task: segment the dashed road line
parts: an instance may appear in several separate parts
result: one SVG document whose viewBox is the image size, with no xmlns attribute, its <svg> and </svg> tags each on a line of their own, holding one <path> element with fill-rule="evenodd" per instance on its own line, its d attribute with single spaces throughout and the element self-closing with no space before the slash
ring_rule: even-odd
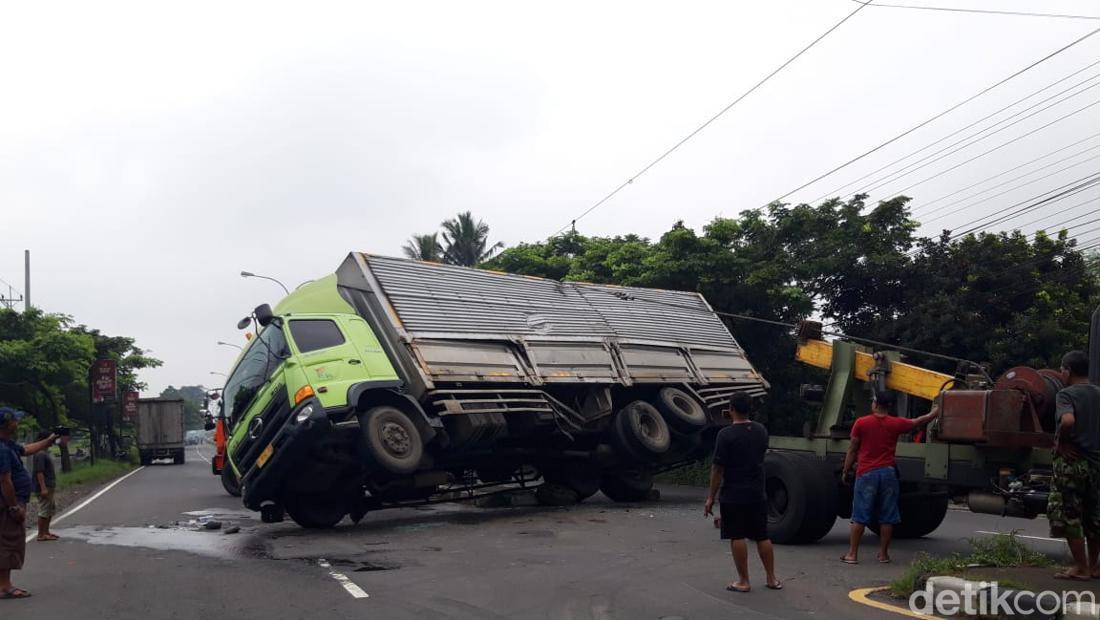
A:
<svg viewBox="0 0 1100 620">
<path fill-rule="evenodd" d="M 117 485 L 145 468 L 143 465 L 139 467 L 115 480 L 102 489 L 72 508 L 52 520 L 51 525 L 60 522 L 88 505 L 109 491 Z M 26 542 L 30 542 L 37 537 L 36 533 L 27 535 Z"/>
<path fill-rule="evenodd" d="M 369 594 L 352 581 L 345 575 L 333 569 L 330 563 L 322 558 L 318 558 L 318 565 L 322 568 L 328 571 L 329 575 L 334 579 L 354 598 L 358 599 L 369 598 Z"/>
</svg>

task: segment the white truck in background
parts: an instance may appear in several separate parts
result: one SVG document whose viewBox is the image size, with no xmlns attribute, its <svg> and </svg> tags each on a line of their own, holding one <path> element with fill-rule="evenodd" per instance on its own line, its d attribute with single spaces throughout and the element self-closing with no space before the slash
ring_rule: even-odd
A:
<svg viewBox="0 0 1100 620">
<path fill-rule="evenodd" d="M 154 459 L 172 459 L 176 465 L 185 464 L 185 424 L 184 403 L 183 399 L 151 398 L 138 400 L 138 411 L 136 419 L 136 435 L 141 465 L 150 465 Z"/>
</svg>

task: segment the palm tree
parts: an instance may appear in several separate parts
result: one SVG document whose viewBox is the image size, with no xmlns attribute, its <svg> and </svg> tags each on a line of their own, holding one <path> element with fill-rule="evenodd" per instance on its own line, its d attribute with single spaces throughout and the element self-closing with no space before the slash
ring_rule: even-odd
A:
<svg viewBox="0 0 1100 620">
<path fill-rule="evenodd" d="M 443 261 L 449 264 L 467 266 L 475 266 L 490 258 L 500 249 L 504 247 L 500 241 L 488 247 L 489 226 L 480 220 L 475 221 L 471 212 L 458 213 L 454 219 L 444 221 L 441 225 L 443 229 L 442 235 L 444 244 L 443 253 Z"/>
<path fill-rule="evenodd" d="M 433 234 L 413 235 L 403 248 L 404 254 L 410 259 L 433 262 L 443 262 L 443 249 L 438 240 L 438 233 L 431 233 Z"/>
</svg>

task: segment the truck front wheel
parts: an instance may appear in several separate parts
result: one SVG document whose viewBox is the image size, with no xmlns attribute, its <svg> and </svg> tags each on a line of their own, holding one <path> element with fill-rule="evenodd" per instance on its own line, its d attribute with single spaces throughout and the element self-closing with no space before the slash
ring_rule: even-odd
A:
<svg viewBox="0 0 1100 620">
<path fill-rule="evenodd" d="M 611 440 L 619 455 L 630 461 L 642 461 L 651 460 L 668 451 L 671 444 L 671 435 L 667 424 L 656 408 L 644 401 L 633 401 L 618 412 L 612 422 Z"/>
<path fill-rule="evenodd" d="M 616 502 L 636 502 L 646 500 L 653 485 L 653 476 L 643 471 L 610 472 L 604 476 L 600 485 L 600 489 L 607 497 Z"/>
<path fill-rule="evenodd" d="M 837 494 L 835 481 L 824 463 L 817 463 L 801 455 L 778 452 L 767 452 L 765 459 L 765 482 L 768 507 L 769 535 L 774 542 L 781 544 L 793 544 L 813 542 L 828 533 L 835 521 L 837 512 Z"/>
<path fill-rule="evenodd" d="M 348 513 L 348 506 L 346 502 L 334 497 L 319 495 L 299 495 L 287 499 L 284 503 L 286 513 L 301 527 L 312 529 L 328 529 L 333 527 L 341 521 Z"/>
<path fill-rule="evenodd" d="M 237 477 L 229 463 L 226 463 L 220 475 L 223 487 L 228 494 L 235 497 L 241 497 L 241 492 L 240 483 Z"/>
<path fill-rule="evenodd" d="M 415 472 L 423 456 L 423 441 L 413 422 L 403 411 L 391 406 L 377 406 L 359 414 L 358 419 L 365 442 L 367 455 L 376 465 L 393 474 L 404 475 Z"/>
<path fill-rule="evenodd" d="M 949 502 L 949 498 L 947 492 L 937 493 L 906 493 L 903 486 L 903 493 L 899 500 L 899 510 L 902 521 L 893 527 L 893 538 L 906 539 L 921 538 L 931 533 L 938 528 L 946 516 Z M 875 525 L 870 527 L 877 535 L 880 528 Z"/>
</svg>

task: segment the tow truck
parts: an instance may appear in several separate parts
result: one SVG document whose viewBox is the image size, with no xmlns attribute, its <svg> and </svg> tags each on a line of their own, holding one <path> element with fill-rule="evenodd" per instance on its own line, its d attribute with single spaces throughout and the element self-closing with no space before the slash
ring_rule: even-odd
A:
<svg viewBox="0 0 1100 620">
<path fill-rule="evenodd" d="M 806 543 L 818 540 L 831 530 L 837 518 L 850 518 L 852 488 L 841 483 L 841 471 L 854 418 L 869 411 L 872 388 L 893 390 L 899 394 L 897 415 L 914 418 L 921 401 L 937 401 L 942 413 L 926 432 L 898 442 L 897 467 L 901 484 L 900 510 L 902 522 L 894 528 L 895 537 L 914 538 L 932 533 L 943 521 L 952 498 L 962 501 L 974 512 L 1032 519 L 1045 512 L 1051 477 L 1051 449 L 1054 443 L 1055 397 L 1064 383 L 1061 371 L 1020 366 L 1008 369 L 994 380 L 979 364 L 961 361 L 952 375 L 904 362 L 902 351 L 876 351 L 851 339 L 825 340 L 819 322 L 805 321 L 797 329 L 796 361 L 829 371 L 827 384 L 802 386 L 802 396 L 821 405 L 815 421 L 805 426 L 803 436 L 772 436 L 765 462 L 770 534 L 776 543 Z M 1098 307 L 1092 318 L 1090 333 L 1090 381 L 1100 385 L 1100 311 Z"/>
</svg>

